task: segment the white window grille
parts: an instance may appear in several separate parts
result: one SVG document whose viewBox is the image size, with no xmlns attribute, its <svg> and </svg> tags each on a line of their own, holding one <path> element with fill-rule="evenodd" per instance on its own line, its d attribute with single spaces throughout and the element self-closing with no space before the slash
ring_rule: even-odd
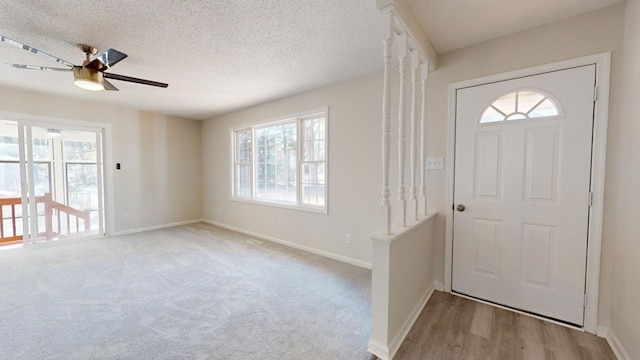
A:
<svg viewBox="0 0 640 360">
<path fill-rule="evenodd" d="M 283 119 L 235 129 L 232 130 L 233 169 L 232 174 L 233 180 L 232 199 L 296 207 L 327 213 L 327 110 L 321 110 Z"/>
</svg>

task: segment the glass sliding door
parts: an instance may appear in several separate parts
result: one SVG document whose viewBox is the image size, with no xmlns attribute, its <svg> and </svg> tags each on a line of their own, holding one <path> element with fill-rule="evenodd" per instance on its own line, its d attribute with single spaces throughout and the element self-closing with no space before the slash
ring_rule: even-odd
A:
<svg viewBox="0 0 640 360">
<path fill-rule="evenodd" d="M 23 234 L 22 193 L 20 167 L 20 151 L 18 133 L 18 123 L 14 121 L 0 120 L 0 246 L 21 243 Z"/>
<path fill-rule="evenodd" d="M 87 128 L 75 126 L 33 124 L 21 121 L 13 122 L 0 120 L 0 204 L 2 204 L 2 236 L 0 244 L 19 241 L 30 244 L 72 238 L 101 235 L 105 235 L 105 228 L 103 178 L 103 129 Z"/>
<path fill-rule="evenodd" d="M 24 165 L 26 168 L 28 190 L 27 191 L 27 203 L 29 210 L 25 212 L 30 215 L 30 224 L 32 229 L 38 229 L 33 231 L 25 232 L 27 234 L 36 234 L 36 236 L 31 236 L 31 242 L 52 239 L 50 228 L 50 206 L 53 187 L 53 173 L 52 168 L 54 163 L 53 146 L 53 138 L 46 136 L 46 132 L 43 132 L 41 128 L 33 127 L 24 127 L 27 141 L 26 152 L 26 158 Z"/>
<path fill-rule="evenodd" d="M 72 208 L 89 213 L 90 234 L 95 234 L 103 232 L 103 214 L 101 210 L 103 201 L 102 192 L 102 162 L 98 160 L 101 156 L 100 147 L 100 134 L 76 131 L 67 131 L 62 140 L 62 151 L 64 186 L 65 204 Z"/>
</svg>

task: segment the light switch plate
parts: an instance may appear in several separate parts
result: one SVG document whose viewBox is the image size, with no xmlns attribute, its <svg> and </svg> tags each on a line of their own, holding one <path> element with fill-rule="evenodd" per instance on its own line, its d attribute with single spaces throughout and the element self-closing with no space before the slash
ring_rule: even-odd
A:
<svg viewBox="0 0 640 360">
<path fill-rule="evenodd" d="M 440 157 L 438 158 L 427 158 L 426 161 L 426 170 L 443 170 L 444 168 L 444 158 Z"/>
</svg>

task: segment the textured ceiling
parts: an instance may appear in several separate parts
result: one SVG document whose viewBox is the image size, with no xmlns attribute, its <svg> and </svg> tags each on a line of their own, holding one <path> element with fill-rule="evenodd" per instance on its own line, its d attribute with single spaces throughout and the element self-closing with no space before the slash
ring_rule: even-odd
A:
<svg viewBox="0 0 640 360">
<path fill-rule="evenodd" d="M 414 13 L 424 31 L 432 42 L 438 53 L 443 53 L 538 26 L 624 2 L 624 0 L 405 0 Z"/>
<path fill-rule="evenodd" d="M 379 15 L 373 0 L 106 0 L 62 1 L 2 0 L 0 4 L 0 33 L 76 64 L 81 64 L 84 55 L 74 46 L 78 43 L 90 44 L 101 50 L 113 48 L 128 54 L 128 58 L 114 66 L 109 72 L 170 83 L 168 90 L 116 81 L 119 92 L 90 92 L 74 87 L 71 73 L 22 70 L 0 65 L 0 83 L 84 99 L 107 102 L 122 106 L 197 119 L 206 119 L 224 113 L 380 70 L 382 66 Z M 623 0 L 406 0 L 440 53 L 617 3 Z M 57 66 L 54 62 L 0 42 L 0 62 L 47 66 Z"/>
<path fill-rule="evenodd" d="M 382 68 L 379 34 L 379 14 L 372 0 L 216 0 L 200 1 L 168 0 L 121 0 L 47 1 L 1 0 L 0 5 L 0 34 L 27 44 L 78 65 L 82 63 L 84 56 L 74 45 L 78 43 L 90 44 L 101 50 L 112 48 L 125 52 L 129 57 L 112 68 L 109 72 L 169 83 L 168 90 L 111 80 L 121 91 L 93 93 L 74 87 L 71 73 L 23 70 L 0 65 L 0 83 L 82 98 L 109 102 L 135 108 L 201 119 L 376 71 Z M 0 42 L 0 62 L 56 66 L 54 62 Z"/>
</svg>

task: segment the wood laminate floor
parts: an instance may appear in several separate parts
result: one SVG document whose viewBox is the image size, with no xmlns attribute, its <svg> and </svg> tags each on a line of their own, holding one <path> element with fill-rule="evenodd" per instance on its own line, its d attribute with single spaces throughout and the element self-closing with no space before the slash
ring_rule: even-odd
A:
<svg viewBox="0 0 640 360">
<path fill-rule="evenodd" d="M 616 360 L 615 356 L 605 340 L 593 335 L 457 296 L 441 292 L 435 291 L 405 340 L 394 359 L 399 360 L 493 359 L 552 360 Z"/>
</svg>

